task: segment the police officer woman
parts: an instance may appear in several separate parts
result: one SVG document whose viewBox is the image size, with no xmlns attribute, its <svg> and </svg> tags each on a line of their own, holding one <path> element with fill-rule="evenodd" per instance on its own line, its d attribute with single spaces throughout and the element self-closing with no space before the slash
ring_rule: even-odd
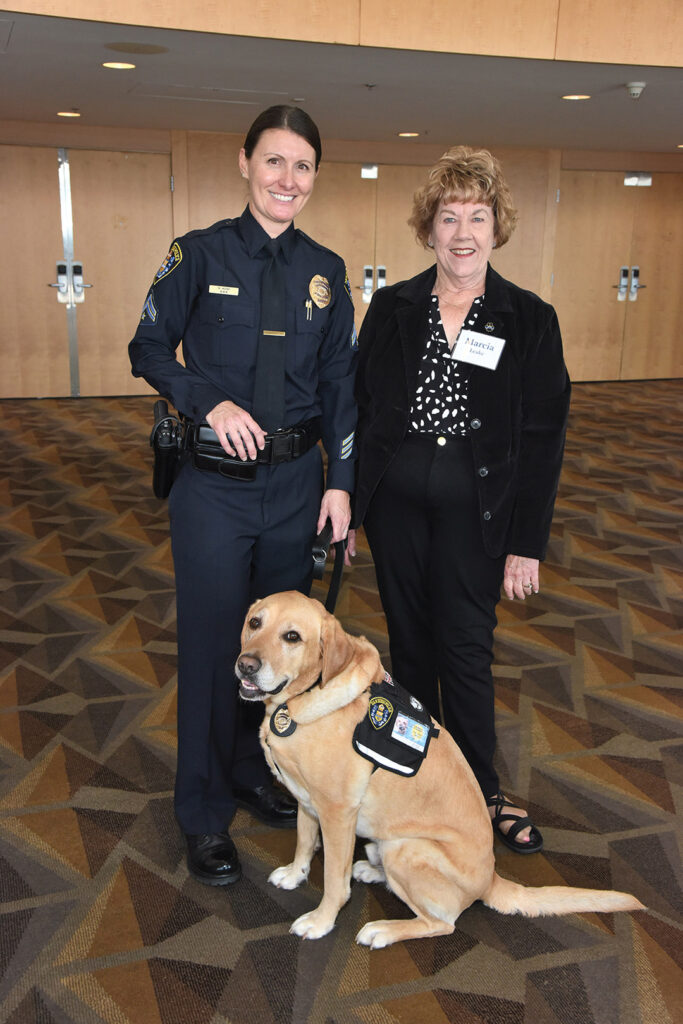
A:
<svg viewBox="0 0 683 1024">
<path fill-rule="evenodd" d="M 294 827 L 297 807 L 287 794 L 272 787 L 258 740 L 258 721 L 247 717 L 254 709 L 238 704 L 234 669 L 245 612 L 252 600 L 282 590 L 309 591 L 312 573 L 311 541 L 329 517 L 335 541 L 346 537 L 350 519 L 356 413 L 353 390 L 356 349 L 352 304 L 343 260 L 293 227 L 293 220 L 312 194 L 321 156 L 318 127 L 301 108 L 277 105 L 262 112 L 248 131 L 238 162 L 248 185 L 248 204 L 242 215 L 176 239 L 154 280 L 129 352 L 134 375 L 143 377 L 193 423 L 212 427 L 226 457 L 217 470 L 190 457 L 173 483 L 169 503 L 177 598 L 178 646 L 178 755 L 174 811 L 187 840 L 189 870 L 195 878 L 212 885 L 230 884 L 240 877 L 239 860 L 227 828 L 238 804 L 273 826 Z M 321 436 L 328 458 L 326 489 L 318 440 Z M 181 340 L 184 366 L 175 358 Z"/>
</svg>

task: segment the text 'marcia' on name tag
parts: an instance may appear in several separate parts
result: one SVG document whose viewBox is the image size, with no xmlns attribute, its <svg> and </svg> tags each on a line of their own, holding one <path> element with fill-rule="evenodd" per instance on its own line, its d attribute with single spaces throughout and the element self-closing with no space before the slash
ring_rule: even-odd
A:
<svg viewBox="0 0 683 1024">
<path fill-rule="evenodd" d="M 237 296 L 239 293 L 239 288 L 234 286 L 228 286 L 212 284 L 213 285 L 209 285 L 209 293 L 232 296 Z"/>
<path fill-rule="evenodd" d="M 451 353 L 453 359 L 490 369 L 495 370 L 506 342 L 505 339 L 471 330 L 462 330 Z"/>
</svg>

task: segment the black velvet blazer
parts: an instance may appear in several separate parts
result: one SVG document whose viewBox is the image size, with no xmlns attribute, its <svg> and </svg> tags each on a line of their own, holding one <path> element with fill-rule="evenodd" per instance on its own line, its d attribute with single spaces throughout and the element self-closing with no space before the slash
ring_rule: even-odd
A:
<svg viewBox="0 0 683 1024">
<path fill-rule="evenodd" d="M 560 332 L 554 309 L 534 294 L 506 281 L 489 266 L 486 278 L 484 302 L 479 312 L 478 329 L 492 322 L 495 334 L 506 342 L 495 371 L 460 363 L 468 370 L 469 422 L 483 538 L 486 551 L 493 557 L 508 554 L 544 559 L 561 468 L 571 388 L 563 357 Z M 418 371 L 426 340 L 429 304 L 436 276 L 435 266 L 413 278 L 376 291 L 359 334 L 360 355 L 356 383 L 356 397 L 359 409 L 357 437 L 358 459 L 353 524 L 361 525 L 372 495 L 408 430 L 409 414 L 417 383 Z"/>
</svg>

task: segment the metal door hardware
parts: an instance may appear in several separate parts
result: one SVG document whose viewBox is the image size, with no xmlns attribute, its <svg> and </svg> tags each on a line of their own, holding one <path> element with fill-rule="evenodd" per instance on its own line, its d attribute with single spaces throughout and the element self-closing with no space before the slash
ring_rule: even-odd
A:
<svg viewBox="0 0 683 1024">
<path fill-rule="evenodd" d="M 365 265 L 363 268 L 363 283 L 360 287 L 362 292 L 362 300 L 365 304 L 369 304 L 371 300 L 373 288 L 373 265 Z"/>
<path fill-rule="evenodd" d="M 619 274 L 619 284 L 611 287 L 618 289 L 618 301 L 625 301 L 627 296 L 628 286 L 629 269 L 628 266 L 621 266 Z"/>
<path fill-rule="evenodd" d="M 386 284 L 386 266 L 378 265 L 376 269 L 377 275 L 377 289 L 384 287 Z"/>
<path fill-rule="evenodd" d="M 47 284 L 49 287 L 58 289 L 58 293 L 57 298 L 60 303 L 67 304 L 69 300 L 69 285 L 67 269 L 67 264 L 61 261 L 57 261 L 56 266 L 56 282 Z"/>
<path fill-rule="evenodd" d="M 648 287 L 639 283 L 639 266 L 631 266 L 631 280 L 629 292 L 629 301 L 633 302 L 637 301 L 639 290 Z"/>
<path fill-rule="evenodd" d="M 75 304 L 84 302 L 84 290 L 94 286 L 83 282 L 83 268 L 82 263 L 70 260 L 56 262 L 57 276 L 57 281 L 47 286 L 58 289 L 58 301 L 72 308 Z"/>
<path fill-rule="evenodd" d="M 72 285 L 74 302 L 81 303 L 84 301 L 84 289 L 92 288 L 93 284 L 85 284 L 83 280 L 83 268 L 81 262 L 73 262 L 72 269 Z"/>
</svg>

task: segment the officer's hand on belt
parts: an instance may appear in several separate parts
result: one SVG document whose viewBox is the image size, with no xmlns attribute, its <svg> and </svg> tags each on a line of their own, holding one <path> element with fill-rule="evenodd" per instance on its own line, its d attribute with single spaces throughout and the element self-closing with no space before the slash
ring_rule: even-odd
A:
<svg viewBox="0 0 683 1024">
<path fill-rule="evenodd" d="M 266 432 L 262 429 L 249 413 L 234 403 L 226 400 L 215 407 L 206 416 L 206 420 L 217 436 L 223 449 L 231 456 L 237 456 L 244 461 L 248 459 L 255 460 L 257 453 L 257 449 L 264 450 Z"/>
<path fill-rule="evenodd" d="M 351 517 L 350 497 L 348 492 L 340 489 L 327 489 L 323 496 L 316 532 L 320 533 L 324 526 L 327 519 L 331 521 L 333 531 L 332 544 L 346 539 Z"/>
</svg>

